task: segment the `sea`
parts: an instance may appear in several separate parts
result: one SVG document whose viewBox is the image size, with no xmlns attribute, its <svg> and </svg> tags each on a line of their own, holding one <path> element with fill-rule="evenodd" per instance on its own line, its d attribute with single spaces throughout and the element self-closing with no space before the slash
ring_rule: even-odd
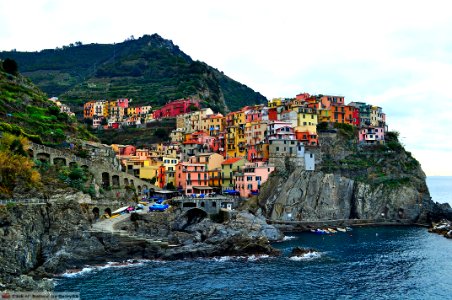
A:
<svg viewBox="0 0 452 300">
<path fill-rule="evenodd" d="M 146 260 L 125 262 L 120 264 L 112 263 L 100 266 L 87 266 L 79 272 L 62 274 L 55 278 L 56 291 L 65 292 L 80 292 L 81 299 L 341 299 L 452 299 L 452 240 L 428 232 L 426 228 L 406 226 L 387 226 L 385 227 L 354 227 L 351 231 L 322 235 L 309 232 L 297 233 L 287 233 L 284 241 L 273 245 L 283 253 L 279 257 L 260 256 L 203 258 L 173 261 Z M 452 177 L 429 177 L 427 181 L 434 201 L 451 203 L 452 189 Z M 298 257 L 290 257 L 291 250 L 295 247 L 312 248 L 314 252 Z"/>
</svg>

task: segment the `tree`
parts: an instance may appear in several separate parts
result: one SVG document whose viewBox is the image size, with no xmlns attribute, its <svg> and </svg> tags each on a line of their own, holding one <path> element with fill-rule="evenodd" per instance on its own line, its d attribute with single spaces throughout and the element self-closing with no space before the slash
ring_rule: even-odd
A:
<svg viewBox="0 0 452 300">
<path fill-rule="evenodd" d="M 165 129 L 161 128 L 157 128 L 154 133 L 154 137 L 155 136 L 161 140 L 167 140 L 169 136 L 168 135 L 167 131 Z"/>
<path fill-rule="evenodd" d="M 6 58 L 3 62 L 2 64 L 4 71 L 12 75 L 17 75 L 18 71 L 18 66 L 16 61 L 12 59 Z"/>
</svg>

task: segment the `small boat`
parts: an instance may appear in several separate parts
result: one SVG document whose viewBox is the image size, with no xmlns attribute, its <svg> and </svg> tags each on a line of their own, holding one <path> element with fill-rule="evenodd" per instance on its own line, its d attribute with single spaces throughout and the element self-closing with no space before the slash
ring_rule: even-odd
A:
<svg viewBox="0 0 452 300">
<path fill-rule="evenodd" d="M 350 227 L 346 227 L 346 231 L 351 231 L 354 230 Z"/>
<path fill-rule="evenodd" d="M 337 227 L 336 230 L 340 232 L 346 232 L 347 230 L 345 228 Z"/>
<path fill-rule="evenodd" d="M 327 230 L 331 233 L 336 233 L 337 231 L 335 229 L 331 228 L 327 228 Z"/>
<path fill-rule="evenodd" d="M 328 230 L 320 229 L 316 229 L 315 232 L 317 234 L 329 234 L 330 232 Z"/>
</svg>

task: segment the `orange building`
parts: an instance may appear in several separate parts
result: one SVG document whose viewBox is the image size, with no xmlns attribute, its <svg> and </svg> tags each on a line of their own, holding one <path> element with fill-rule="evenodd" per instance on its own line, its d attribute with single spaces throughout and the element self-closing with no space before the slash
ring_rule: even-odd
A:
<svg viewBox="0 0 452 300">
<path fill-rule="evenodd" d="M 94 107 L 95 101 L 89 101 L 84 104 L 84 118 L 87 119 L 89 118 L 92 119 L 94 115 Z"/>
</svg>

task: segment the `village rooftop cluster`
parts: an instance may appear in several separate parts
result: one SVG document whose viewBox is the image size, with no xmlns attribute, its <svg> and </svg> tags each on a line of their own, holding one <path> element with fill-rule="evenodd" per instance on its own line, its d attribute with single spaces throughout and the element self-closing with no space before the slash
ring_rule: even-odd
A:
<svg viewBox="0 0 452 300">
<path fill-rule="evenodd" d="M 148 149 L 141 149 L 128 145 L 112 145 L 127 172 L 149 181 L 159 187 L 176 189 L 187 195 L 217 192 L 236 193 L 243 197 L 248 197 L 258 194 L 261 186 L 275 169 L 283 168 L 288 161 L 295 166 L 309 170 L 315 170 L 319 141 L 316 126 L 322 123 L 331 125 L 337 123 L 347 124 L 359 128 L 358 140 L 360 144 L 383 144 L 386 130 L 386 117 L 381 108 L 361 102 L 351 102 L 345 105 L 343 96 L 313 95 L 302 93 L 291 99 L 282 98 L 272 99 L 265 105 L 246 106 L 239 110 L 224 115 L 214 112 L 209 108 L 201 108 L 199 101 L 194 99 L 181 99 L 170 102 L 158 109 L 153 111 L 151 106 L 130 107 L 128 99 L 120 99 L 113 101 L 90 101 L 84 105 L 84 118 L 93 121 L 93 127 L 118 128 L 122 126 L 138 125 L 164 118 L 176 118 L 176 129 L 171 132 L 171 143 L 153 145 Z"/>
</svg>

